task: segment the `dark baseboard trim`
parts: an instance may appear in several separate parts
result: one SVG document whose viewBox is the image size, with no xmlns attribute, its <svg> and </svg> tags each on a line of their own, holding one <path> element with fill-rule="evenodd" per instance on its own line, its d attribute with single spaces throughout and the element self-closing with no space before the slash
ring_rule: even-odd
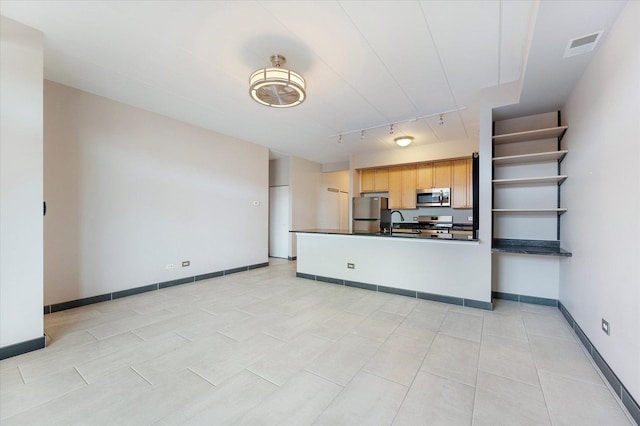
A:
<svg viewBox="0 0 640 426">
<path fill-rule="evenodd" d="M 640 424 L 640 406 L 617 376 L 591 342 L 578 324 L 573 318 L 570 313 L 562 303 L 558 301 L 558 308 L 574 331 L 583 345 L 605 377 L 628 411 L 637 424 Z"/>
<path fill-rule="evenodd" d="M 452 304 L 486 310 L 492 310 L 492 303 L 474 300 L 428 293 L 398 288 L 340 279 L 330 277 L 320 276 L 298 272 L 296 272 L 296 277 L 333 284 L 373 291 L 388 293 L 407 297 L 416 298 Z"/>
<path fill-rule="evenodd" d="M 492 291 L 492 297 L 498 299 L 516 301 L 524 303 L 535 304 L 549 306 L 558 307 L 558 300 L 546 298 L 531 296 L 500 292 Z"/>
<path fill-rule="evenodd" d="M 43 311 L 45 315 L 55 312 L 112 300 L 157 290 L 184 284 L 188 284 L 203 280 L 251 270 L 268 266 L 268 262 L 255 264 L 242 267 L 182 278 L 128 289 L 91 297 L 53 304 L 49 305 L 45 305 Z"/>
<path fill-rule="evenodd" d="M 294 257 L 289 256 L 288 259 L 290 261 L 295 261 L 297 260 L 297 256 L 292 256 Z"/>
<path fill-rule="evenodd" d="M 2 360 L 19 355 L 26 353 L 44 348 L 46 344 L 46 340 L 45 336 L 44 336 L 22 342 L 10 345 L 0 348 L 0 360 Z"/>
</svg>

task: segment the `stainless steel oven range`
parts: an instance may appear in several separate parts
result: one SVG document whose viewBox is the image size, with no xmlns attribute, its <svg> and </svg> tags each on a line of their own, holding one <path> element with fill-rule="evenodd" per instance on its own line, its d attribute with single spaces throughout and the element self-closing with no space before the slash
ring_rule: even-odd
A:
<svg viewBox="0 0 640 426">
<path fill-rule="evenodd" d="M 454 235 L 450 232 L 453 226 L 453 217 L 443 215 L 441 216 L 419 216 L 418 219 L 421 236 L 426 237 L 444 239 L 452 239 Z"/>
</svg>

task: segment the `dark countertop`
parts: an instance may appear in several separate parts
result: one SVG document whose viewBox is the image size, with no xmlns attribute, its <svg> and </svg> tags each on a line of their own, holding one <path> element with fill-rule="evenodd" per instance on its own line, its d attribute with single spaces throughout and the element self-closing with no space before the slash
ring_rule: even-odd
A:
<svg viewBox="0 0 640 426">
<path fill-rule="evenodd" d="M 322 234 L 341 235 L 349 235 L 358 236 L 375 237 L 396 238 L 400 238 L 420 240 L 443 241 L 443 242 L 452 241 L 463 241 L 476 242 L 479 240 L 471 240 L 467 239 L 466 235 L 453 235 L 453 239 L 443 239 L 433 238 L 414 233 L 398 232 L 392 235 L 380 233 L 356 233 L 344 230 L 328 229 L 306 229 L 302 230 L 293 230 L 289 232 L 298 233 Z"/>
<path fill-rule="evenodd" d="M 492 252 L 515 253 L 522 254 L 567 257 L 571 257 L 572 253 L 560 247 L 560 241 L 530 240 L 506 239 L 493 239 Z"/>
</svg>

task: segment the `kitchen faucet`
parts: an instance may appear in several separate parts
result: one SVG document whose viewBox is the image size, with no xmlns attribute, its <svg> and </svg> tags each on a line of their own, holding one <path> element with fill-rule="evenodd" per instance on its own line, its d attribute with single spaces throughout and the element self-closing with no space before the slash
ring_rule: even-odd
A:
<svg viewBox="0 0 640 426">
<path fill-rule="evenodd" d="M 401 221 L 405 222 L 403 221 L 405 220 L 403 215 L 400 211 L 396 210 L 392 210 L 390 214 L 390 220 L 389 235 L 392 235 L 393 223 L 393 214 L 396 213 L 400 214 L 401 220 Z"/>
</svg>

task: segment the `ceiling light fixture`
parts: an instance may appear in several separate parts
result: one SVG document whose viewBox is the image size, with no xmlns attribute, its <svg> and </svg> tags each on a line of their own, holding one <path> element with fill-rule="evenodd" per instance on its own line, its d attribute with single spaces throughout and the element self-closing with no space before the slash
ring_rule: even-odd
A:
<svg viewBox="0 0 640 426">
<path fill-rule="evenodd" d="M 394 139 L 395 143 L 399 146 L 401 147 L 405 147 L 412 143 L 412 142 L 414 139 L 414 137 L 410 136 L 401 136 L 403 137 L 398 137 Z"/>
<path fill-rule="evenodd" d="M 260 69 L 252 73 L 250 77 L 250 95 L 254 100 L 262 105 L 279 108 L 284 108 L 298 105 L 306 99 L 306 83 L 304 78 L 299 74 L 295 72 L 281 67 L 286 61 L 285 57 L 276 53 L 270 57 L 273 67 Z"/>
</svg>

